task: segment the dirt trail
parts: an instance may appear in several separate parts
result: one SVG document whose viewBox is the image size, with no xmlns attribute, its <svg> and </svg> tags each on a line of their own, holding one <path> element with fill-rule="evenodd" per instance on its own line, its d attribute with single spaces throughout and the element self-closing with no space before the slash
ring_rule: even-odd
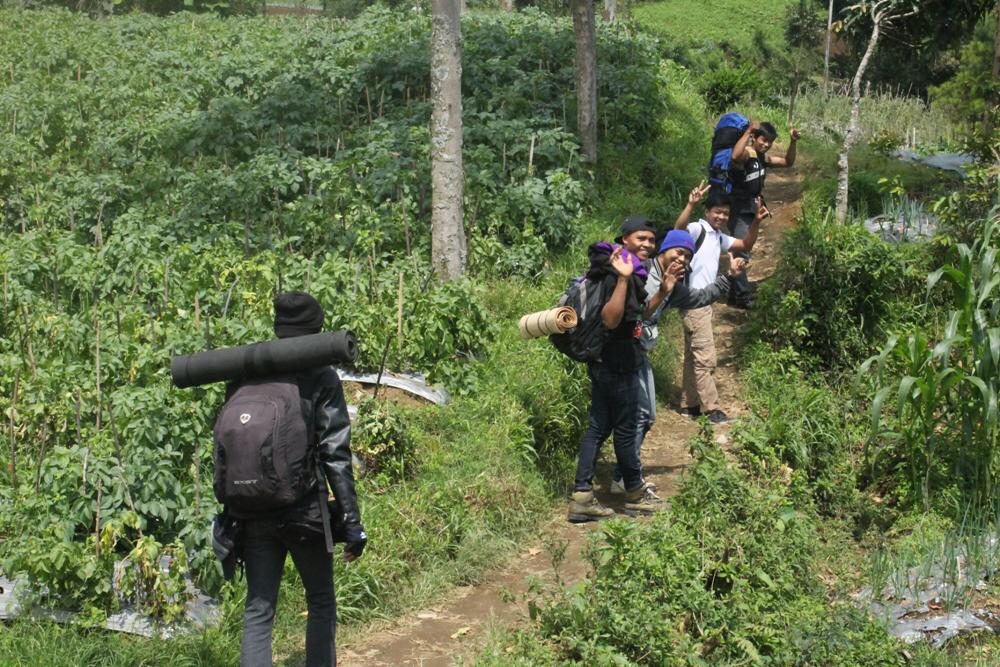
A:
<svg viewBox="0 0 1000 667">
<path fill-rule="evenodd" d="M 358 643 L 338 650 L 338 663 L 344 667 L 443 667 L 474 655 L 486 639 L 491 626 L 514 624 L 527 616 L 523 597 L 531 577 L 549 581 L 553 578 L 553 550 L 566 549 L 558 573 L 563 582 L 579 581 L 588 573 L 582 554 L 589 533 L 597 528 L 596 524 L 572 525 L 565 520 L 565 506 L 558 505 L 550 522 L 538 531 L 546 540 L 530 546 L 484 578 L 480 585 L 457 588 L 431 607 L 408 615 L 388 626 L 358 634 Z M 668 497 L 676 494 L 683 471 L 690 462 L 686 442 L 698 432 L 696 423 L 677 414 L 675 405 L 660 405 L 655 425 L 646 438 L 642 455 L 646 477 L 659 487 L 659 496 Z M 774 172 L 768 177 L 767 200 L 774 217 L 765 222 L 754 250 L 750 276 L 754 283 L 765 279 L 773 272 L 776 262 L 776 243 L 800 213 L 800 184 L 796 175 Z M 723 409 L 734 418 L 745 412 L 738 386 L 738 360 L 734 346 L 736 330 L 747 321 L 747 313 L 717 303 L 714 329 L 718 356 L 716 377 Z M 621 497 L 600 492 L 608 486 L 613 455 L 609 443 L 603 449 L 605 463 L 599 467 L 597 484 L 599 500 L 621 512 Z M 715 430 L 720 443 L 728 442 L 728 425 Z M 659 393 L 673 394 L 672 388 L 662 388 Z"/>
</svg>

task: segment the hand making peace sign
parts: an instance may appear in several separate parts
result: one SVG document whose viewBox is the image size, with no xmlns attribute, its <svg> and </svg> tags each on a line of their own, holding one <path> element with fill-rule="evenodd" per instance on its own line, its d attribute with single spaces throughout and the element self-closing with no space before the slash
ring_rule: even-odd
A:
<svg viewBox="0 0 1000 667">
<path fill-rule="evenodd" d="M 709 190 L 710 186 L 706 184 L 705 180 L 702 180 L 699 185 L 694 188 L 689 195 L 688 203 L 693 206 L 699 202 Z"/>
</svg>

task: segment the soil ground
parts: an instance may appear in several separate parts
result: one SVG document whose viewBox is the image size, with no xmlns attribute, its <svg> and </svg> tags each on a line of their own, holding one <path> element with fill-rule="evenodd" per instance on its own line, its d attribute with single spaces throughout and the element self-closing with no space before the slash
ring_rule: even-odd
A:
<svg viewBox="0 0 1000 667">
<path fill-rule="evenodd" d="M 475 655 L 487 638 L 491 627 L 516 625 L 528 616 L 524 596 L 533 577 L 550 582 L 558 574 L 560 581 L 569 583 L 583 579 L 589 570 L 582 553 L 596 524 L 572 525 L 565 520 L 565 504 L 556 506 L 552 519 L 538 530 L 545 540 L 527 546 L 498 569 L 486 575 L 480 584 L 454 589 L 431 607 L 410 614 L 389 624 L 351 633 L 353 639 L 338 651 L 338 663 L 345 667 L 443 667 Z M 679 378 L 675 378 L 673 387 L 659 388 L 661 398 L 656 423 L 645 440 L 642 455 L 646 478 L 656 484 L 662 497 L 676 496 L 681 477 L 690 460 L 686 443 L 697 433 L 698 424 L 678 414 L 676 405 L 662 405 L 662 396 L 678 395 Z M 763 225 L 749 270 L 752 283 L 764 280 L 772 274 L 777 260 L 777 245 L 787 228 L 793 224 L 801 212 L 799 179 L 793 174 L 775 172 L 769 175 L 767 190 L 769 206 L 774 216 Z M 747 312 L 716 304 L 714 328 L 718 358 L 716 379 L 724 412 L 737 419 L 746 409 L 740 397 L 737 331 L 747 320 Z M 604 463 L 598 470 L 598 499 L 621 512 L 621 497 L 600 492 L 608 486 L 613 456 L 606 445 Z M 717 439 L 724 447 L 728 442 L 729 425 L 716 428 Z M 564 548 L 563 559 L 557 557 Z M 553 564 L 559 562 L 557 574 Z"/>
</svg>

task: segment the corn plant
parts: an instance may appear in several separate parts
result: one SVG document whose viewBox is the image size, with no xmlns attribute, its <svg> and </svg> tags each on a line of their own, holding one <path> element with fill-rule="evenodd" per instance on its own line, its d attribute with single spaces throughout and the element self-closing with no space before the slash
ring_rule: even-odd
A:
<svg viewBox="0 0 1000 667">
<path fill-rule="evenodd" d="M 985 505 L 992 496 L 1000 422 L 997 403 L 1000 363 L 1000 303 L 994 296 L 1000 279 L 995 242 L 1000 222 L 996 209 L 984 224 L 981 236 L 973 245 L 957 244 L 955 261 L 927 276 L 927 297 L 942 280 L 952 288 L 952 307 L 942 339 L 934 343 L 925 331 L 916 331 L 904 339 L 892 335 L 881 352 L 865 361 L 860 367 L 859 378 L 875 366 L 877 390 L 871 406 L 871 434 L 865 454 L 873 467 L 881 455 L 895 455 L 897 465 L 908 474 L 911 488 L 929 510 L 935 472 L 950 477 L 955 474 L 974 505 Z M 894 396 L 894 419 L 891 424 L 882 422 L 883 411 Z M 888 378 L 887 370 L 891 359 L 902 371 L 902 377 Z M 894 440 L 901 443 L 901 452 L 884 444 Z"/>
</svg>

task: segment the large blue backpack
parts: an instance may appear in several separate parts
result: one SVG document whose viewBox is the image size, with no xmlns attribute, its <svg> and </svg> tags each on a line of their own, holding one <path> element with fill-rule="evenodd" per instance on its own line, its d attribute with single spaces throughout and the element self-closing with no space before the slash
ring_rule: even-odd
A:
<svg viewBox="0 0 1000 667">
<path fill-rule="evenodd" d="M 750 123 L 749 119 L 738 113 L 727 113 L 722 116 L 716 125 L 712 140 L 710 161 L 708 167 L 709 184 L 721 188 L 728 194 L 732 189 L 732 183 L 729 177 L 729 169 L 733 150 L 738 140 L 745 132 Z"/>
</svg>

